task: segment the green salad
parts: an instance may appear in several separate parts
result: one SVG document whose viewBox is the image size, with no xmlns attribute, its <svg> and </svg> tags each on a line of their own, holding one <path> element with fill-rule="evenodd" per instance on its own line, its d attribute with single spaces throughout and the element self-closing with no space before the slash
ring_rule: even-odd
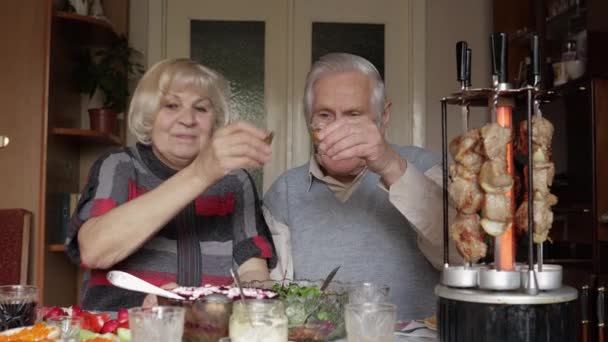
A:
<svg viewBox="0 0 608 342">
<path fill-rule="evenodd" d="M 306 286 L 301 284 L 293 283 L 286 285 L 279 283 L 275 283 L 272 287 L 272 291 L 276 292 L 285 303 L 288 320 L 290 328 L 290 340 L 303 341 L 296 336 L 310 330 L 310 326 L 314 326 L 314 334 L 326 340 L 344 336 L 344 330 L 343 307 L 347 300 L 347 293 L 327 292 L 323 295 L 318 286 L 313 284 Z M 306 327 L 302 326 L 308 314 L 313 313 Z"/>
</svg>

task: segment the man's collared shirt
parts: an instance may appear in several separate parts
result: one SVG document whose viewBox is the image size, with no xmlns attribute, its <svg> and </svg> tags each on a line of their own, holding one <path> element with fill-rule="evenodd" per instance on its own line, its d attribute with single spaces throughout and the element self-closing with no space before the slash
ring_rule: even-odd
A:
<svg viewBox="0 0 608 342">
<path fill-rule="evenodd" d="M 367 171 L 367 167 L 362 170 L 350 183 L 343 183 L 331 176 L 325 175 L 317 161 L 316 158 L 312 157 L 309 162 L 310 186 L 315 179 L 326 184 L 336 197 L 339 200 L 343 203 L 347 201 L 361 182 Z"/>
</svg>

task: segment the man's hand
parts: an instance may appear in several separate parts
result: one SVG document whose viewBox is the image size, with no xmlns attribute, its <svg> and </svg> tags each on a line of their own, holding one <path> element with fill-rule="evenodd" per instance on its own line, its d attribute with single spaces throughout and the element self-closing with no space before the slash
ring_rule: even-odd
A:
<svg viewBox="0 0 608 342">
<path fill-rule="evenodd" d="M 406 162 L 388 143 L 384 138 L 383 134 L 377 125 L 367 116 L 357 116 L 355 117 L 343 117 L 333 122 L 319 132 L 318 136 L 320 143 L 318 148 L 319 152 L 334 160 L 342 160 L 352 158 L 360 158 L 364 160 L 371 171 L 380 175 L 385 185 L 390 186 L 402 176 L 407 166 Z"/>
</svg>

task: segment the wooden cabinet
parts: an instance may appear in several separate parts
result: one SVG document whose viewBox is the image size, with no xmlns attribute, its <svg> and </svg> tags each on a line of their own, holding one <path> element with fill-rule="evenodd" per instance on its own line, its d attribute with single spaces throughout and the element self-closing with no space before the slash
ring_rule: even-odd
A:
<svg viewBox="0 0 608 342">
<path fill-rule="evenodd" d="M 54 195 L 58 193 L 78 193 L 84 184 L 87 172 L 93 161 L 106 149 L 122 145 L 124 140 L 124 125 L 114 134 L 104 134 L 90 130 L 82 114 L 85 103 L 74 81 L 74 68 L 77 53 L 86 46 L 102 46 L 125 34 L 128 26 L 128 0 L 104 0 L 103 5 L 107 20 L 53 10 L 51 0 L 8 1 L 2 11 L 6 14 L 0 22 L 0 37 L 5 46 L 1 63 L 0 98 L 4 106 L 0 118 L 0 135 L 6 135 L 12 140 L 8 147 L 0 149 L 0 179 L 1 185 L 0 208 L 19 207 L 33 212 L 34 216 L 31 265 L 29 282 L 41 287 L 43 304 L 68 306 L 77 303 L 78 267 L 68 262 L 61 245 L 51 244 L 55 232 L 61 228 L 54 218 L 60 208 Z"/>
<path fill-rule="evenodd" d="M 509 33 L 510 51 L 509 55 L 511 69 L 509 81 L 518 86 L 522 80 L 516 72 L 528 54 L 530 33 L 539 33 L 544 60 L 543 86 L 558 95 L 553 101 L 542 105 L 543 114 L 554 124 L 553 156 L 556 167 L 556 176 L 551 190 L 559 197 L 559 202 L 554 208 L 554 222 L 550 235 L 552 243 L 545 243 L 545 262 L 561 264 L 564 268 L 564 283 L 579 288 L 585 285 L 590 286 L 589 312 L 591 341 L 595 338 L 597 323 L 595 300 L 598 286 L 608 286 L 608 199 L 608 160 L 605 155 L 608 148 L 608 35 L 608 1 L 604 0 L 494 0 L 495 30 Z M 586 71 L 582 77 L 572 77 L 564 84 L 555 86 L 552 71 L 552 63 L 568 60 L 567 47 L 576 46 L 576 58 L 586 61 Z M 526 113 L 516 113 L 515 122 L 524 118 Z"/>
</svg>

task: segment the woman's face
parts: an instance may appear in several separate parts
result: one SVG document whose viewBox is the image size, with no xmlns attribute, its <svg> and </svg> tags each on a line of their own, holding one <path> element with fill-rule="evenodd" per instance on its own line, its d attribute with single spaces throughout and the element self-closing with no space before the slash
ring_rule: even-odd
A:
<svg viewBox="0 0 608 342">
<path fill-rule="evenodd" d="M 211 137 L 211 135 L 216 115 L 211 102 L 207 96 L 188 87 L 176 89 L 171 88 L 161 100 L 160 108 L 153 125 L 152 138 L 153 151 L 162 162 L 174 169 L 179 170 L 190 164 L 197 156 L 201 148 L 201 136 Z"/>
</svg>

